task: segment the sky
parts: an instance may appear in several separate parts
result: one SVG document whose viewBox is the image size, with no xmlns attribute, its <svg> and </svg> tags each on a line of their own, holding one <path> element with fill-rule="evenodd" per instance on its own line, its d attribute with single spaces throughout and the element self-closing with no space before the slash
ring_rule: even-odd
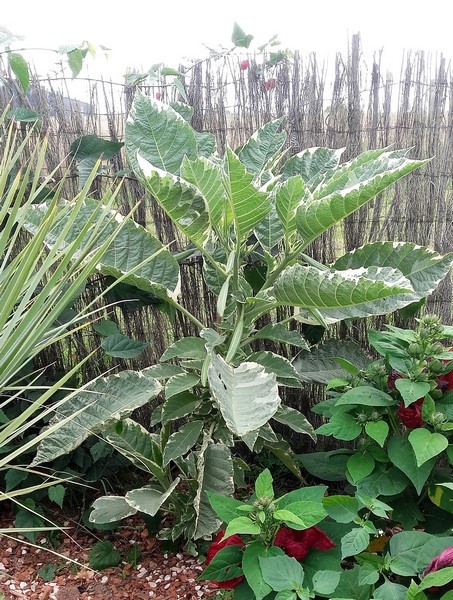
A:
<svg viewBox="0 0 453 600">
<path fill-rule="evenodd" d="M 384 66 L 394 71 L 400 68 L 402 55 L 405 51 L 423 49 L 435 55 L 442 53 L 451 59 L 453 55 L 453 38 L 447 0 L 381 0 L 374 2 L 351 0 L 282 0 L 271 2 L 267 0 L 172 0 L 168 1 L 142 0 L 105 1 L 93 0 L 79 0 L 69 3 L 59 0 L 23 0 L 19 3 L 2 1 L 0 24 L 14 33 L 25 37 L 24 41 L 15 46 L 52 48 L 79 43 L 84 40 L 110 48 L 107 60 L 100 50 L 95 60 L 88 61 L 87 69 L 91 76 L 99 75 L 119 81 L 128 68 L 133 70 L 148 69 L 154 63 L 164 62 L 166 66 L 176 68 L 182 57 L 202 58 L 208 55 L 207 47 L 231 47 L 231 35 L 235 20 L 246 33 L 254 35 L 251 50 L 264 43 L 276 34 L 284 47 L 303 52 L 316 51 L 323 58 L 332 61 L 336 51 L 346 52 L 351 35 L 360 31 L 364 58 L 372 56 L 374 51 L 383 50 L 382 58 Z M 40 72 L 49 70 L 55 59 L 52 53 L 34 51 L 23 55 L 34 59 Z"/>
</svg>

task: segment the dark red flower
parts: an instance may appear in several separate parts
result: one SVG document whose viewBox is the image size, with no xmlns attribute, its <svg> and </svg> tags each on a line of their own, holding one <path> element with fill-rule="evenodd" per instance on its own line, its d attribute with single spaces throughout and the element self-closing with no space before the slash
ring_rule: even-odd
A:
<svg viewBox="0 0 453 600">
<path fill-rule="evenodd" d="M 245 59 L 247 60 L 243 60 L 240 64 L 240 69 L 242 70 L 246 70 L 248 69 L 250 65 L 249 60 Z"/>
<path fill-rule="evenodd" d="M 265 87 L 266 91 L 268 91 L 275 88 L 276 86 L 276 80 L 274 79 L 270 79 L 265 82 Z"/>
<path fill-rule="evenodd" d="M 302 531 L 299 531 L 283 526 L 279 528 L 274 541 L 274 545 L 283 549 L 288 556 L 301 560 L 307 556 L 311 548 L 326 551 L 336 546 L 332 540 L 320 529 L 314 526 Z"/>
<path fill-rule="evenodd" d="M 445 374 L 438 377 L 439 384 L 439 388 L 444 392 L 448 391 L 453 390 L 453 370 L 451 370 L 451 371 Z"/>
<path fill-rule="evenodd" d="M 207 552 L 206 565 L 210 564 L 216 554 L 222 549 L 228 546 L 238 545 L 242 547 L 245 545 L 239 535 L 233 535 L 221 541 L 225 533 L 222 529 L 216 536 L 214 540 L 211 544 Z M 244 580 L 244 575 L 236 578 L 224 581 L 211 581 L 212 586 L 217 588 L 230 590 L 235 588 L 240 583 Z"/>
<path fill-rule="evenodd" d="M 389 391 L 392 391 L 396 389 L 396 385 L 395 384 L 396 380 L 402 377 L 401 374 L 396 371 L 396 370 L 392 369 L 389 374 L 387 381 L 387 387 Z"/>
<path fill-rule="evenodd" d="M 453 566 L 453 546 L 450 547 L 442 551 L 439 556 L 435 557 L 424 572 L 423 577 L 429 574 L 444 568 Z M 439 590 L 446 591 L 452 589 L 453 585 L 451 583 L 447 585 L 440 588 L 435 587 L 429 588 L 429 591 L 435 591 Z"/>
<path fill-rule="evenodd" d="M 407 428 L 412 429 L 418 428 L 422 427 L 424 423 L 422 419 L 421 412 L 421 406 L 425 398 L 420 398 L 415 402 L 406 407 L 403 402 L 401 402 L 398 409 L 397 414 L 400 420 Z"/>
</svg>

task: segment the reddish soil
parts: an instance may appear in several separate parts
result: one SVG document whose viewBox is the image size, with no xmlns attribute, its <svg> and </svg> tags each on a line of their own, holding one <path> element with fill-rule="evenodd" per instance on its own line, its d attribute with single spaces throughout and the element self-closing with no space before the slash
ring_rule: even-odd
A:
<svg viewBox="0 0 453 600">
<path fill-rule="evenodd" d="M 203 568 L 197 559 L 182 553 L 170 554 L 162 552 L 159 542 L 155 536 L 150 537 L 142 521 L 133 518 L 124 521 L 124 526 L 113 532 L 102 532 L 96 538 L 85 529 L 76 527 L 67 530 L 62 536 L 62 542 L 54 551 L 81 564 L 71 563 L 48 551 L 48 543 L 44 535 L 39 536 L 36 547 L 27 544 L 24 540 L 0 535 L 0 600 L 15 600 L 19 599 L 34 600 L 167 600 L 209 598 L 215 597 L 218 592 L 196 579 Z M 99 540 L 110 540 L 123 558 L 134 545 L 141 553 L 138 564 L 132 565 L 122 560 L 119 566 L 96 572 L 88 567 L 88 558 L 91 547 Z M 55 576 L 49 581 L 45 581 L 37 572 L 50 563 L 56 566 Z M 13 527 L 13 515 L 7 514 L 1 517 L 0 528 Z"/>
</svg>

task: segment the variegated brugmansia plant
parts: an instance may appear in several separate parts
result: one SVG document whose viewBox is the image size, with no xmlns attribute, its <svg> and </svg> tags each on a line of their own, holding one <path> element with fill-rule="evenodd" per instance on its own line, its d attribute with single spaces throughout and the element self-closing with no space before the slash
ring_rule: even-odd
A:
<svg viewBox="0 0 453 600">
<path fill-rule="evenodd" d="M 92 432 L 98 432 L 134 463 L 152 475 L 148 486 L 128 492 L 125 497 L 107 496 L 96 500 L 90 519 L 96 523 L 115 522 L 138 511 L 154 515 L 161 507 L 175 514 L 171 537 L 208 538 L 221 524 L 208 502 L 207 492 L 231 495 L 245 465 L 231 453 L 236 441 L 243 440 L 251 450 L 270 449 L 296 474 L 300 473 L 287 442 L 273 430 L 272 421 L 283 423 L 299 433 L 316 437 L 309 423 L 301 413 L 281 403 L 279 386 L 302 387 L 301 379 L 290 361 L 274 352 L 256 350 L 256 340 L 271 340 L 308 350 L 308 345 L 300 333 L 288 329 L 288 320 L 272 323 L 257 331 L 256 320 L 280 307 L 294 307 L 297 320 L 324 324 L 394 311 L 429 295 L 448 272 L 453 260 L 411 243 L 374 243 L 345 255 L 331 265 L 322 265 L 304 254 L 316 238 L 405 175 L 426 163 L 408 158 L 406 151 L 372 150 L 340 165 L 341 150 L 313 147 L 286 160 L 286 134 L 280 131 L 282 118 L 265 125 L 235 152 L 230 148 L 220 157 L 212 134 L 195 132 L 190 124 L 191 108 L 178 104 L 168 106 L 138 94 L 126 127 L 126 152 L 136 175 L 203 259 L 203 278 L 217 298 L 217 322 L 202 323 L 178 303 L 179 268 L 176 259 L 143 229 L 132 224 L 104 258 L 100 271 L 114 275 L 135 268 L 126 281 L 155 295 L 182 311 L 199 329 L 199 335 L 178 340 L 165 351 L 159 364 L 144 370 L 142 376 L 164 382 L 163 401 L 154 415 L 153 423 L 160 426 L 160 433 L 151 433 L 123 415 L 147 399 L 126 384 L 124 397 L 109 401 L 110 377 L 95 383 L 103 394 L 90 412 L 45 440 L 39 449 L 35 462 L 47 461 L 75 447 Z M 260 283 L 247 280 L 247 265 L 257 260 L 264 266 Z M 159 249 L 161 253 L 142 270 L 135 267 L 144 256 Z M 132 396 L 137 399 L 124 410 L 121 403 Z"/>
</svg>

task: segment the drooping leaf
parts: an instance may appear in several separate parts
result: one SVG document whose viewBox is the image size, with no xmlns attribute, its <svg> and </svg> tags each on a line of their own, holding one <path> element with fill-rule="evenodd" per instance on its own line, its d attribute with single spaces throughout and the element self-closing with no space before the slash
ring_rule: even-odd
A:
<svg viewBox="0 0 453 600">
<path fill-rule="evenodd" d="M 158 479 L 164 479 L 165 475 L 160 463 L 160 448 L 153 435 L 137 422 L 131 419 L 122 419 L 107 428 L 104 434 L 107 441 L 118 451 L 125 456 L 137 467 L 151 473 Z"/>
<path fill-rule="evenodd" d="M 137 511 L 126 500 L 123 496 L 105 496 L 96 499 L 92 505 L 92 511 L 89 517 L 89 521 L 92 523 L 101 524 L 117 522 L 129 516 L 134 515 Z"/>
<path fill-rule="evenodd" d="M 228 524 L 231 520 L 244 515 L 243 511 L 238 509 L 238 507 L 244 507 L 244 504 L 238 500 L 217 493 L 206 491 L 211 506 L 220 519 L 224 522 Z"/>
<path fill-rule="evenodd" d="M 395 386 L 398 390 L 403 398 L 405 406 L 408 406 L 414 402 L 425 396 L 430 390 L 430 384 L 426 382 L 419 382 L 404 378 L 400 378 L 395 381 Z"/>
<path fill-rule="evenodd" d="M 126 283 L 165 299 L 169 295 L 174 295 L 179 285 L 179 265 L 171 253 L 164 249 L 160 241 L 132 220 L 128 218 L 120 231 L 105 252 L 97 268 L 102 273 L 117 278 L 129 273 L 121 282 Z M 95 200 L 86 200 L 70 230 L 67 234 L 65 241 L 67 245 L 72 244 L 83 230 L 87 223 L 97 215 L 102 206 Z M 27 212 L 24 222 L 25 229 L 34 234 L 38 229 L 48 209 L 46 204 L 32 206 Z M 53 247 L 71 215 L 67 211 L 61 215 L 47 236 L 45 241 L 48 246 Z M 98 242 L 99 246 L 108 239 L 118 227 L 118 221 L 123 222 L 125 218 L 116 213 L 112 213 L 112 219 L 102 231 L 102 235 Z M 137 268 L 144 260 L 158 252 L 155 258 Z M 78 256 L 80 251 L 74 251 L 74 257 Z"/>
<path fill-rule="evenodd" d="M 198 578 L 199 580 L 220 581 L 226 581 L 242 576 L 242 569 L 238 566 L 242 558 L 243 551 L 241 546 L 237 545 L 231 545 L 220 549 L 215 555 L 210 563 L 203 571 Z"/>
<path fill-rule="evenodd" d="M 72 75 L 72 79 L 74 79 L 78 76 L 82 69 L 84 56 L 82 50 L 78 48 L 74 48 L 74 49 L 66 53 L 67 54 L 68 64 L 70 68 Z"/>
<path fill-rule="evenodd" d="M 247 357 L 247 361 L 256 363 L 263 366 L 268 373 L 273 373 L 277 376 L 277 381 L 286 380 L 295 380 L 294 385 L 296 386 L 299 379 L 297 372 L 289 360 L 284 357 L 269 351 L 262 350 L 253 353 Z"/>
<path fill-rule="evenodd" d="M 162 422 L 164 423 L 185 417 L 190 414 L 200 405 L 201 401 L 200 397 L 186 391 L 185 393 L 177 394 L 173 396 L 164 403 L 162 407 Z"/>
<path fill-rule="evenodd" d="M 128 503 L 134 508 L 139 511 L 150 515 L 155 516 L 161 507 L 177 487 L 181 479 L 176 478 L 164 493 L 163 492 L 151 486 L 147 486 L 129 491 L 125 497 Z"/>
<path fill-rule="evenodd" d="M 314 192 L 313 199 L 299 206 L 296 216 L 297 229 L 307 245 L 329 228 L 362 206 L 397 180 L 423 165 L 427 161 L 418 161 L 409 159 L 399 151 L 393 152 L 380 151 L 367 151 L 349 162 L 344 164 L 338 169 Z"/>
<path fill-rule="evenodd" d="M 368 436 L 375 440 L 382 448 L 389 433 L 389 426 L 387 422 L 383 420 L 378 421 L 371 421 L 367 422 L 365 426 L 365 430 Z"/>
<path fill-rule="evenodd" d="M 227 496 L 231 496 L 234 491 L 233 473 L 234 475 L 233 463 L 230 450 L 226 445 L 219 443 L 212 443 L 206 440 L 200 452 L 197 465 L 198 477 L 198 488 L 194 504 L 197 515 L 195 525 L 194 539 L 197 539 L 209 536 L 219 528 L 221 522 L 217 517 L 211 506 L 206 492 L 213 492 Z"/>
<path fill-rule="evenodd" d="M 222 172 L 219 166 L 207 159 L 202 157 L 195 160 L 190 160 L 186 157 L 184 157 L 181 168 L 181 176 L 188 182 L 196 187 L 200 192 L 205 200 L 208 209 L 211 225 L 218 231 L 222 231 L 225 221 L 228 222 L 232 219 L 224 200 L 225 192 L 222 177 Z"/>
<path fill-rule="evenodd" d="M 281 150 L 286 139 L 286 131 L 278 132 L 284 118 L 280 118 L 267 123 L 255 132 L 241 148 L 237 154 L 240 160 L 245 166 L 248 172 L 254 175 L 258 175 L 265 169 L 268 164 Z"/>
<path fill-rule="evenodd" d="M 340 523 L 348 523 L 354 521 L 357 517 L 359 506 L 358 500 L 354 497 L 341 495 L 334 495 L 323 498 L 323 507 L 331 518 Z"/>
<path fill-rule="evenodd" d="M 348 406 L 353 405 L 376 406 L 376 407 L 380 406 L 387 407 L 395 405 L 399 402 L 388 394 L 376 388 L 370 386 L 362 385 L 351 389 L 342 394 L 336 402 L 334 406 Z"/>
<path fill-rule="evenodd" d="M 179 177 L 155 167 L 138 153 L 137 160 L 140 169 L 139 175 L 145 186 L 153 195 L 178 228 L 199 248 L 203 247 L 209 238 L 211 228 L 210 223 L 208 206 L 200 191 L 193 185 Z"/>
<path fill-rule="evenodd" d="M 346 478 L 346 467 L 347 461 L 351 453 L 349 450 L 337 450 L 328 452 L 318 452 L 306 454 L 299 454 L 297 457 L 307 471 L 314 476 L 327 481 L 344 481 Z"/>
<path fill-rule="evenodd" d="M 58 415 L 49 423 L 52 424 L 70 415 L 76 415 L 69 421 L 43 439 L 38 448 L 36 456 L 32 464 L 34 465 L 49 461 L 76 448 L 92 433 L 102 430 L 110 423 L 127 416 L 134 410 L 157 396 L 161 390 L 161 386 L 158 381 L 151 377 L 147 377 L 144 372 L 124 371 L 117 374 L 94 380 L 81 389 L 73 393 L 64 405 L 60 407 Z"/>
<path fill-rule="evenodd" d="M 384 584 L 376 588 L 372 597 L 377 600 L 406 600 L 407 587 L 403 585 L 391 582 L 387 580 Z"/>
<path fill-rule="evenodd" d="M 165 395 L 167 400 L 176 395 L 191 389 L 198 384 L 200 380 L 198 375 L 195 373 L 183 373 L 172 376 L 168 380 L 165 387 Z"/>
<path fill-rule="evenodd" d="M 26 94 L 28 90 L 30 82 L 30 76 L 28 64 L 21 54 L 14 52 L 9 52 L 8 55 L 8 63 L 11 70 L 17 78 L 22 88 L 24 93 Z"/>
<path fill-rule="evenodd" d="M 375 466 L 375 462 L 371 455 L 364 453 L 358 452 L 350 456 L 348 460 L 347 465 L 348 472 L 354 484 L 364 478 L 368 476 L 373 471 Z"/>
<path fill-rule="evenodd" d="M 233 433 L 240 436 L 257 429 L 266 423 L 276 413 L 281 401 L 278 392 L 278 388 L 275 374 L 266 372 L 265 368 L 255 363 L 242 363 L 239 367 L 234 368 L 227 364 L 220 356 L 213 353 L 208 372 L 208 377 L 211 390 L 228 427 Z"/>
</svg>

